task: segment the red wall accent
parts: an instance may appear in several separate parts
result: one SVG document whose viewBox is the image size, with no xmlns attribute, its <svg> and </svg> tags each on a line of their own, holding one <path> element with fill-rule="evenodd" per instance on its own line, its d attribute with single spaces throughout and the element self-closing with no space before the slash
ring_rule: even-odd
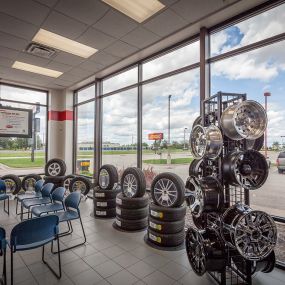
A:
<svg viewBox="0 0 285 285">
<path fill-rule="evenodd" d="M 62 111 L 54 111 L 52 110 L 48 112 L 48 120 L 59 121 L 73 120 L 73 111 L 68 110 Z"/>
</svg>

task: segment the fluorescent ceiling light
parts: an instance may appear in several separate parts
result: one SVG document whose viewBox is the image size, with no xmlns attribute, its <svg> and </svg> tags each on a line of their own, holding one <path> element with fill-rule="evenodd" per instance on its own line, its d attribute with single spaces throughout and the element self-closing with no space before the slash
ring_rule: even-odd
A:
<svg viewBox="0 0 285 285">
<path fill-rule="evenodd" d="M 133 19 L 140 23 L 144 21 L 165 7 L 165 5 L 164 5 L 157 0 L 102 0 L 102 1 L 123 13 Z"/>
<path fill-rule="evenodd" d="M 28 64 L 23 62 L 15 61 L 11 68 L 13 68 L 22 70 L 39 74 L 56 78 L 63 74 L 63 73 L 58 71 L 41 67 L 34 65 Z"/>
<path fill-rule="evenodd" d="M 69 39 L 54 33 L 48 31 L 43 29 L 40 29 L 33 39 L 33 42 L 36 42 L 56 49 L 79 56 L 85 58 L 87 58 L 94 54 L 98 50 L 96 49 L 88 46 L 75 41 Z"/>
</svg>

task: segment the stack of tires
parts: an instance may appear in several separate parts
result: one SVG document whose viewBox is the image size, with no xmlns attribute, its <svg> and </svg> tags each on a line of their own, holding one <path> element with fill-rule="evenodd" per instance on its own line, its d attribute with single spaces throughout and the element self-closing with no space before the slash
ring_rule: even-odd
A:
<svg viewBox="0 0 285 285">
<path fill-rule="evenodd" d="M 166 172 L 168 173 L 162 173 L 156 176 L 153 181 L 151 187 L 151 194 L 153 201 L 150 205 L 149 214 L 149 221 L 147 234 L 145 240 L 149 245 L 163 250 L 173 250 L 182 248 L 184 245 L 185 232 L 184 228 L 185 224 L 186 206 L 183 205 L 184 201 L 185 189 L 184 184 L 181 178 L 175 174 Z"/>
<path fill-rule="evenodd" d="M 121 193 L 117 195 L 116 202 L 116 220 L 113 225 L 115 229 L 126 231 L 138 231 L 143 230 L 147 227 L 148 223 L 149 199 L 148 195 L 146 193 L 146 183 L 144 175 L 141 169 L 133 167 L 128 167 L 123 173 L 121 179 Z"/>
<path fill-rule="evenodd" d="M 64 161 L 60 159 L 54 158 L 55 159 L 51 159 L 46 163 L 45 168 L 45 174 L 44 178 L 45 184 L 48 183 L 53 183 L 54 185 L 54 189 L 58 187 L 62 187 L 64 182 L 66 169 L 66 165 Z"/>
<path fill-rule="evenodd" d="M 118 184 L 118 173 L 116 167 L 112 165 L 107 164 L 102 166 L 99 170 L 98 177 L 98 185 L 95 189 L 93 194 L 94 200 L 94 216 L 98 218 L 114 218 L 116 215 L 116 197 L 119 192 L 120 194 L 120 188 Z"/>
</svg>

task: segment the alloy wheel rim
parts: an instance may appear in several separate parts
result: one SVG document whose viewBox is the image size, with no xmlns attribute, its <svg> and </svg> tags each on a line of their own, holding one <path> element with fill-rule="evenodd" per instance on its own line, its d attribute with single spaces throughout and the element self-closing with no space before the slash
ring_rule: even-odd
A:
<svg viewBox="0 0 285 285">
<path fill-rule="evenodd" d="M 108 171 L 106 169 L 102 169 L 100 172 L 99 177 L 99 184 L 102 189 L 103 189 L 107 188 L 109 184 L 110 178 Z"/>
<path fill-rule="evenodd" d="M 126 197 L 134 197 L 137 191 L 138 185 L 136 177 L 132 174 L 128 174 L 124 177 L 123 186 L 123 191 Z"/>
<path fill-rule="evenodd" d="M 171 180 L 166 178 L 161 178 L 163 179 L 159 179 L 154 186 L 154 196 L 159 204 L 163 206 L 170 207 L 176 203 L 178 197 L 178 193 L 177 189 L 175 185 Z"/>
<path fill-rule="evenodd" d="M 59 174 L 61 169 L 59 164 L 55 162 L 53 163 L 48 167 L 48 171 L 49 175 L 54 176 L 60 175 Z"/>
<path fill-rule="evenodd" d="M 73 185 L 73 192 L 78 191 L 82 193 L 84 193 L 86 190 L 86 186 L 84 182 L 80 181 L 76 181 Z"/>
</svg>

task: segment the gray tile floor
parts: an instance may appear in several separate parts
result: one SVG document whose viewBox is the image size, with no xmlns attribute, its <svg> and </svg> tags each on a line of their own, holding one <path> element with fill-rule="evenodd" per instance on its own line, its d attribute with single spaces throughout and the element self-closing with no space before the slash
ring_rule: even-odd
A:
<svg viewBox="0 0 285 285">
<path fill-rule="evenodd" d="M 173 252 L 160 251 L 152 248 L 144 243 L 143 238 L 145 232 L 135 233 L 126 233 L 115 230 L 112 226 L 113 220 L 103 220 L 95 219 L 89 215 L 92 211 L 92 200 L 81 201 L 81 208 L 84 225 L 87 236 L 87 241 L 86 245 L 66 252 L 62 254 L 62 263 L 63 275 L 61 280 L 57 280 L 49 270 L 41 261 L 41 251 L 38 249 L 25 252 L 17 253 L 15 259 L 15 283 L 23 285 L 27 284 L 31 285 L 36 284 L 59 284 L 100 285 L 111 284 L 115 285 L 144 284 L 154 285 L 185 284 L 202 285 L 214 284 L 207 274 L 202 277 L 198 277 L 191 269 L 188 262 L 185 250 Z M 279 285 L 284 284 L 285 272 L 281 270 L 275 269 L 272 273 L 268 274 L 258 273 L 254 278 L 253 284 L 263 285 Z M 14 203 L 12 202 L 11 213 L 9 217 L 3 211 L 1 202 L 0 213 L 0 225 L 6 229 L 8 237 L 13 226 L 20 221 L 15 215 Z M 82 235 L 80 226 L 78 222 L 74 222 L 74 234 L 61 238 L 61 246 L 65 247 L 76 243 L 82 239 Z M 55 267 L 57 263 L 56 256 L 49 254 L 48 259 Z M 8 254 L 8 273 L 10 272 L 9 259 L 9 251 Z"/>
</svg>

